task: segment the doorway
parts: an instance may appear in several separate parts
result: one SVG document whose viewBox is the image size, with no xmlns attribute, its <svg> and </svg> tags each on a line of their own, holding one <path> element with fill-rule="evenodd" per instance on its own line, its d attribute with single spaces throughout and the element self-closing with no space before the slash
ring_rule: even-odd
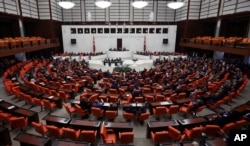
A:
<svg viewBox="0 0 250 146">
<path fill-rule="evenodd" d="M 123 39 L 119 38 L 117 40 L 117 50 L 122 51 L 122 40 Z"/>
</svg>

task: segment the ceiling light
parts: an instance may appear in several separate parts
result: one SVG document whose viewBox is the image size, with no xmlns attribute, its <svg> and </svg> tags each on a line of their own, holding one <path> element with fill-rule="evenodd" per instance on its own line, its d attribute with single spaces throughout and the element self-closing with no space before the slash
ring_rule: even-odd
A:
<svg viewBox="0 0 250 146">
<path fill-rule="evenodd" d="M 139 9 L 143 8 L 148 5 L 148 2 L 144 1 L 134 1 L 132 4 L 132 6 Z"/>
<path fill-rule="evenodd" d="M 181 1 L 178 0 L 177 1 L 173 2 L 175 1 L 171 2 L 170 1 L 167 5 L 169 8 L 174 9 L 178 9 L 184 6 L 185 2 L 180 0 Z"/>
<path fill-rule="evenodd" d="M 97 7 L 104 9 L 109 7 L 109 5 L 110 7 L 112 3 L 108 1 L 99 0 L 101 1 L 96 1 L 95 4 Z"/>
<path fill-rule="evenodd" d="M 57 3 L 59 4 L 58 5 L 65 9 L 70 9 L 74 7 L 75 5 L 75 3 L 68 1 L 61 1 Z"/>
</svg>

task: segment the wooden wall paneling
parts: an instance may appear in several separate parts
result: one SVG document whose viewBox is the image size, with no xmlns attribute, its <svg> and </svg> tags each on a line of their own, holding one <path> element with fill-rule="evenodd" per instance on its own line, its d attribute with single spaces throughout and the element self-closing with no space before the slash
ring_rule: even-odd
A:
<svg viewBox="0 0 250 146">
<path fill-rule="evenodd" d="M 12 19 L 1 19 L 0 17 L 0 38 L 11 37 L 19 37 L 20 35 L 18 20 Z"/>
</svg>

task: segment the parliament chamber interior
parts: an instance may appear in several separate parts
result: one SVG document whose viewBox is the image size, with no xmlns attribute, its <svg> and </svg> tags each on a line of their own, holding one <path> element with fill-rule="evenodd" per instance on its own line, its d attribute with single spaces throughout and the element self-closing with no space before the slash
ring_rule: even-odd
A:
<svg viewBox="0 0 250 146">
<path fill-rule="evenodd" d="M 249 145 L 250 135 L 236 138 L 238 134 L 249 134 L 250 114 L 250 85 L 249 80 L 250 68 L 250 0 L 245 0 L 98 0 L 3 0 L 0 3 L 0 140 L 0 146 L 127 146 L 222 146 Z"/>
</svg>

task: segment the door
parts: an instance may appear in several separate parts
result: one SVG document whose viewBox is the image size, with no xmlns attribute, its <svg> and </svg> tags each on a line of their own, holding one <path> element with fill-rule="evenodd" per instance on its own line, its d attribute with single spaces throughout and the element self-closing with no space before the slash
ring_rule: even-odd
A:
<svg viewBox="0 0 250 146">
<path fill-rule="evenodd" d="M 121 51 L 122 49 L 122 40 L 123 39 L 119 38 L 117 40 L 117 50 Z"/>
</svg>

